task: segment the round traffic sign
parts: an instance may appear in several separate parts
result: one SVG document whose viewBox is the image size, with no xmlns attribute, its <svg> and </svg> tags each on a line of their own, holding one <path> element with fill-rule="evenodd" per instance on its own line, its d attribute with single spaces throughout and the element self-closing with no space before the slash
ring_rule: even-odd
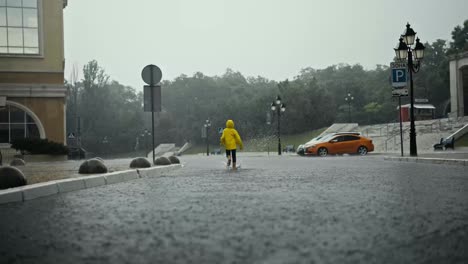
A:
<svg viewBox="0 0 468 264">
<path fill-rule="evenodd" d="M 151 64 L 144 67 L 141 74 L 144 82 L 149 85 L 153 85 L 157 84 L 161 81 L 162 77 L 162 73 L 160 68 L 155 65 L 154 65 Z"/>
</svg>

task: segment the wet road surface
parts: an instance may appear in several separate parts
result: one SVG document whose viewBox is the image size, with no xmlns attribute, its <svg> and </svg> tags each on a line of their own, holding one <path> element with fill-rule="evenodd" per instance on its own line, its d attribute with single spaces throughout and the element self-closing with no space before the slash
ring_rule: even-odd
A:
<svg viewBox="0 0 468 264">
<path fill-rule="evenodd" d="M 383 161 L 382 157 L 353 157 L 306 158 L 294 156 L 246 157 L 239 154 L 242 168 L 236 172 L 226 170 L 221 156 L 190 156 L 180 157 L 185 167 L 157 178 L 148 178 L 53 196 L 22 203 L 0 205 L 0 263 L 464 263 L 468 261 L 468 175 L 463 166 L 451 166 Z"/>
</svg>

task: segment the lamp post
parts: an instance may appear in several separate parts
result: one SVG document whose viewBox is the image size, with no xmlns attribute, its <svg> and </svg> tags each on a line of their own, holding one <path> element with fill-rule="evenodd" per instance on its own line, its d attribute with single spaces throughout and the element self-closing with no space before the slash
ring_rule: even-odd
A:
<svg viewBox="0 0 468 264">
<path fill-rule="evenodd" d="M 211 123 L 209 119 L 208 118 L 205 122 L 204 126 L 206 131 L 206 140 L 207 152 L 207 156 L 209 156 L 209 143 L 208 136 L 209 128 L 211 127 Z"/>
<path fill-rule="evenodd" d="M 277 127 L 278 145 L 278 155 L 281 155 L 281 147 L 280 128 L 280 118 L 283 112 L 284 113 L 286 109 L 286 108 L 285 104 L 281 103 L 281 99 L 279 95 L 278 95 L 276 99 L 271 105 L 271 109 L 274 113 L 276 111 L 278 121 L 277 123 Z"/>
<path fill-rule="evenodd" d="M 269 127 L 271 124 L 271 113 L 268 111 L 267 110 L 266 117 L 266 123 Z M 270 147 L 268 140 L 266 143 L 267 147 L 267 149 L 268 157 L 270 154 L 270 150 L 269 145 Z"/>
<path fill-rule="evenodd" d="M 355 100 L 354 99 L 354 97 L 350 94 L 352 93 L 348 93 L 346 97 L 345 96 L 345 101 L 347 101 L 348 105 L 348 118 L 350 124 L 351 122 L 351 113 L 350 109 L 351 101 Z"/>
<path fill-rule="evenodd" d="M 416 38 L 416 43 L 414 43 L 415 41 L 416 32 L 411 28 L 409 23 L 407 23 L 405 32 L 400 37 L 398 46 L 394 49 L 396 54 L 396 57 L 401 60 L 407 61 L 407 63 L 410 81 L 410 156 L 417 156 L 416 132 L 415 129 L 414 104 L 414 96 L 413 77 L 413 73 L 417 73 L 420 69 L 421 63 L 420 63 L 424 56 L 424 45 L 420 42 L 419 38 Z M 411 47 L 415 44 L 414 48 Z"/>
<path fill-rule="evenodd" d="M 104 147 L 104 153 L 107 153 L 108 144 L 109 142 L 107 136 L 104 136 L 102 142 L 102 143 Z"/>
<path fill-rule="evenodd" d="M 147 153 L 148 149 L 148 137 L 151 136 L 151 132 L 147 129 L 145 128 L 142 134 L 140 135 L 144 138 L 145 144 L 145 157 L 147 156 L 148 152 Z"/>
</svg>

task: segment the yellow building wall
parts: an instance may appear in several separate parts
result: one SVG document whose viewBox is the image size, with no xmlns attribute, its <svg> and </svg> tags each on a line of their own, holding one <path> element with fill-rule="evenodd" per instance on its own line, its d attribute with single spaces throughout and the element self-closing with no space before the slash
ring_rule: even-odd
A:
<svg viewBox="0 0 468 264">
<path fill-rule="evenodd" d="M 65 98 L 9 98 L 7 99 L 21 104 L 27 107 L 37 115 L 41 122 L 44 128 L 46 134 L 46 138 L 52 141 L 64 144 L 65 136 L 65 130 L 64 132 L 65 124 Z"/>
<path fill-rule="evenodd" d="M 39 31 L 40 55 L 0 55 L 0 96 L 6 96 L 7 100 L 16 102 L 25 106 L 35 113 L 40 120 L 44 128 L 47 139 L 61 143 L 65 143 L 65 97 L 28 97 L 27 95 L 23 97 L 11 96 L 6 93 L 2 93 L 2 89 L 9 88 L 9 84 L 26 85 L 31 84 L 36 86 L 50 87 L 47 85 L 64 85 L 64 57 L 63 10 L 64 4 L 63 0 L 39 0 Z"/>
<path fill-rule="evenodd" d="M 40 0 L 39 3 L 42 7 L 39 12 L 40 38 L 40 49 L 43 53 L 39 56 L 25 56 L 0 55 L 0 72 L 4 71 L 9 72 L 51 72 L 62 73 L 63 77 L 64 65 L 64 52 L 63 41 L 64 37 L 63 30 L 63 0 Z M 6 80 L 2 80 L 0 75 L 0 82 L 7 82 Z"/>
<path fill-rule="evenodd" d="M 46 84 L 64 84 L 64 78 L 63 73 L 52 73 L 24 72 L 0 72 L 0 83 L 17 84 L 39 84 L 37 85 Z"/>
</svg>

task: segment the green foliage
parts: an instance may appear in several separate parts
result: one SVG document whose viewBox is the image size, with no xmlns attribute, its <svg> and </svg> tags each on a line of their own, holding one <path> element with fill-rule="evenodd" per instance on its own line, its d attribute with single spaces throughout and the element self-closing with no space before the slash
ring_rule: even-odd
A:
<svg viewBox="0 0 468 264">
<path fill-rule="evenodd" d="M 425 98 L 429 99 L 429 102 L 436 106 L 438 116 L 444 116 L 444 105 L 449 98 L 450 94 L 449 69 L 449 60 L 447 55 L 448 49 L 447 51 L 446 41 L 438 39 L 431 44 L 427 43 L 425 45 L 426 49 L 424 59 L 422 62 L 422 68 L 418 73 L 414 75 L 414 85 L 416 98 Z"/>
<path fill-rule="evenodd" d="M 83 69 L 83 74 L 84 78 L 70 87 L 71 94 L 68 99 L 67 120 L 68 128 L 68 132 L 78 132 L 78 124 L 77 119 L 80 118 L 80 130 L 82 146 L 88 151 L 107 154 L 134 151 L 136 143 L 136 139 L 144 129 L 145 125 L 144 120 L 144 115 L 142 107 L 142 94 L 137 92 L 133 88 L 122 85 L 115 81 L 109 81 L 109 77 L 96 61 L 90 61 Z"/>
<path fill-rule="evenodd" d="M 465 20 L 463 24 L 463 28 L 462 26 L 456 26 L 452 32 L 452 40 L 453 40 L 450 44 L 449 54 L 455 54 L 468 51 L 468 20 Z"/>
<path fill-rule="evenodd" d="M 35 154 L 60 155 L 68 155 L 68 148 L 60 143 L 54 142 L 47 139 L 31 138 L 21 138 L 12 140 L 11 147 L 22 153 Z"/>
<path fill-rule="evenodd" d="M 364 106 L 364 110 L 366 113 L 370 113 L 374 114 L 379 112 L 382 108 L 383 107 L 379 104 L 375 102 L 370 102 L 372 103 L 367 104 Z"/>
</svg>

